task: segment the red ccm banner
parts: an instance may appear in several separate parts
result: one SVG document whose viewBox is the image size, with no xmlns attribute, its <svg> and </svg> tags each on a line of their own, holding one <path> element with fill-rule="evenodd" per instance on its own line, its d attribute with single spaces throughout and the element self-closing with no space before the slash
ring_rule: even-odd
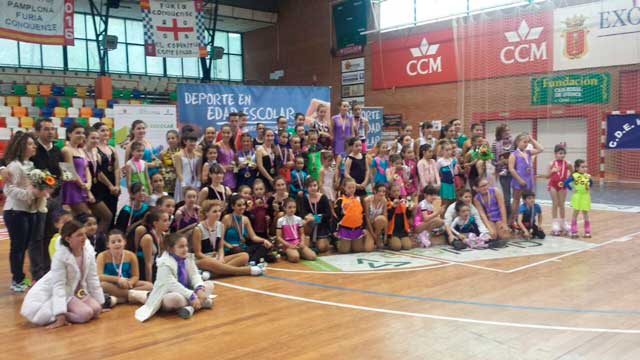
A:
<svg viewBox="0 0 640 360">
<path fill-rule="evenodd" d="M 553 57 L 553 15 L 551 11 L 544 11 L 535 13 L 519 14 L 499 19 L 482 21 L 475 21 L 464 24 L 460 20 L 456 29 L 456 35 L 458 50 L 458 60 L 462 72 L 459 76 L 464 79 L 474 79 L 517 75 L 552 71 Z"/>
<path fill-rule="evenodd" d="M 457 81 L 457 76 L 452 28 L 438 31 L 412 35 L 407 37 L 397 38 L 380 41 L 374 41 L 371 48 L 373 77 L 372 85 L 374 89 L 381 89 L 395 87 L 414 86 Z"/>
</svg>

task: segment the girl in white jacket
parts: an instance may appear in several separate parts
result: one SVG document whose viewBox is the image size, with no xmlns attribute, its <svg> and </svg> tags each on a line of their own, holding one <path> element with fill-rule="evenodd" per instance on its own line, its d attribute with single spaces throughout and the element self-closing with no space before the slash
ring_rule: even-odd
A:
<svg viewBox="0 0 640 360">
<path fill-rule="evenodd" d="M 167 312 L 176 311 L 179 316 L 185 319 L 191 317 L 194 311 L 204 308 L 211 308 L 213 304 L 210 298 L 214 285 L 212 281 L 203 282 L 196 265 L 194 255 L 189 253 L 187 238 L 183 234 L 175 233 L 164 238 L 164 246 L 166 251 L 156 260 L 157 274 L 152 290 L 145 304 L 135 312 L 135 318 L 142 322 L 150 318 L 160 309 Z"/>
<path fill-rule="evenodd" d="M 31 288 L 24 299 L 20 313 L 31 322 L 38 325 L 45 325 L 49 324 L 48 328 L 55 328 L 72 323 L 84 323 L 98 317 L 105 299 L 96 270 L 95 251 L 91 245 L 86 239 L 85 229 L 82 223 L 74 220 L 65 223 L 61 231 L 61 246 L 52 259 L 51 270 Z"/>
</svg>

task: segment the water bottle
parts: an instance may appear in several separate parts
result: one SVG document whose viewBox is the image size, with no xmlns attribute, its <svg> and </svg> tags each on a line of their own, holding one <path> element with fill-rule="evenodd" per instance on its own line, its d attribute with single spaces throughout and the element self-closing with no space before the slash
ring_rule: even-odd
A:
<svg viewBox="0 0 640 360">
<path fill-rule="evenodd" d="M 249 266 L 255 266 L 256 265 L 255 261 L 250 261 L 249 264 Z"/>
</svg>

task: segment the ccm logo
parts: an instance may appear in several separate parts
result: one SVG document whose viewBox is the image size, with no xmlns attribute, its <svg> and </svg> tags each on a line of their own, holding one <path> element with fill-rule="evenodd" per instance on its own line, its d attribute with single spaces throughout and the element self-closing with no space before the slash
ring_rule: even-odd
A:
<svg viewBox="0 0 640 360">
<path fill-rule="evenodd" d="M 411 48 L 410 51 L 414 59 L 409 61 L 406 66 L 406 71 L 409 76 L 415 76 L 419 74 L 423 75 L 438 72 L 442 72 L 441 57 L 424 57 L 429 56 L 436 55 L 439 48 L 439 44 L 430 44 L 424 37 L 419 46 L 415 48 Z"/>
<path fill-rule="evenodd" d="M 503 64 L 511 64 L 515 62 L 521 63 L 547 59 L 547 53 L 546 40 L 538 45 L 532 42 L 540 37 L 544 27 L 538 27 L 530 28 L 525 20 L 523 20 L 517 30 L 508 32 L 504 34 L 509 43 L 521 43 L 525 41 L 529 42 L 518 45 L 513 45 L 503 48 L 500 52 L 500 59 Z"/>
</svg>

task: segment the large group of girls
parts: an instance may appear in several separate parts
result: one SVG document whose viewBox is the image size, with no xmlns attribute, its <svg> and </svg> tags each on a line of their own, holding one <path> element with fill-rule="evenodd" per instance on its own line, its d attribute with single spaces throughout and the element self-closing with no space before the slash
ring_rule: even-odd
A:
<svg viewBox="0 0 640 360">
<path fill-rule="evenodd" d="M 342 102 L 337 115 L 328 117 L 328 106 L 320 104 L 312 117 L 296 113 L 292 128 L 284 117 L 277 118 L 275 130 L 256 123 L 255 137 L 247 132 L 247 115 L 231 112 L 226 125 L 206 127 L 200 139 L 191 125 L 166 132 L 166 146 L 160 151 L 145 138 L 147 125 L 139 120 L 132 122 L 123 160 L 119 159 L 116 149 L 108 144 L 112 131 L 100 122 L 89 128 L 73 123 L 66 130 L 67 144 L 60 150 L 52 145 L 55 132 L 49 119 L 40 119 L 34 133 L 17 133 L 12 139 L 4 158 L 4 218 L 11 240 L 12 289 L 17 292 L 28 291 L 21 312 L 32 323 L 53 327 L 89 321 L 118 303 L 135 303 L 143 305 L 134 314 L 142 322 L 159 310 L 175 312 L 186 319 L 197 310 L 212 307 L 213 276 L 257 276 L 266 271 L 266 263 L 286 260 L 293 263 L 330 253 L 370 252 L 376 249 L 407 250 L 417 246 L 429 247 L 435 236 L 444 236 L 447 244 L 458 250 L 505 246 L 507 240 L 517 237 L 544 239 L 540 206 L 535 202 L 534 160 L 544 148 L 526 133 L 512 137 L 508 125 L 499 125 L 491 142 L 486 139 L 482 124 L 472 124 L 467 135 L 456 118 L 444 125 L 436 139 L 431 122 L 420 123 L 419 138 L 414 138 L 412 125 L 406 125 L 396 141 L 366 144 L 370 124 L 361 115 L 362 105 Z M 584 214 L 584 236 L 589 237 L 590 180 L 584 160 L 565 161 L 566 147 L 562 143 L 554 148 L 555 158 L 544 174 L 553 203 L 551 233 L 578 236 L 577 215 Z M 62 183 L 59 188 L 42 190 L 31 185 L 28 174 L 33 168 L 50 170 Z M 570 222 L 565 220 L 564 202 L 572 183 L 576 187 L 570 203 L 575 211 Z M 126 181 L 129 201 L 118 210 L 121 178 Z M 32 280 L 28 280 L 22 270 L 27 248 L 29 252 Z M 72 165 L 77 175 L 68 177 L 60 170 L 60 161 Z"/>
</svg>

